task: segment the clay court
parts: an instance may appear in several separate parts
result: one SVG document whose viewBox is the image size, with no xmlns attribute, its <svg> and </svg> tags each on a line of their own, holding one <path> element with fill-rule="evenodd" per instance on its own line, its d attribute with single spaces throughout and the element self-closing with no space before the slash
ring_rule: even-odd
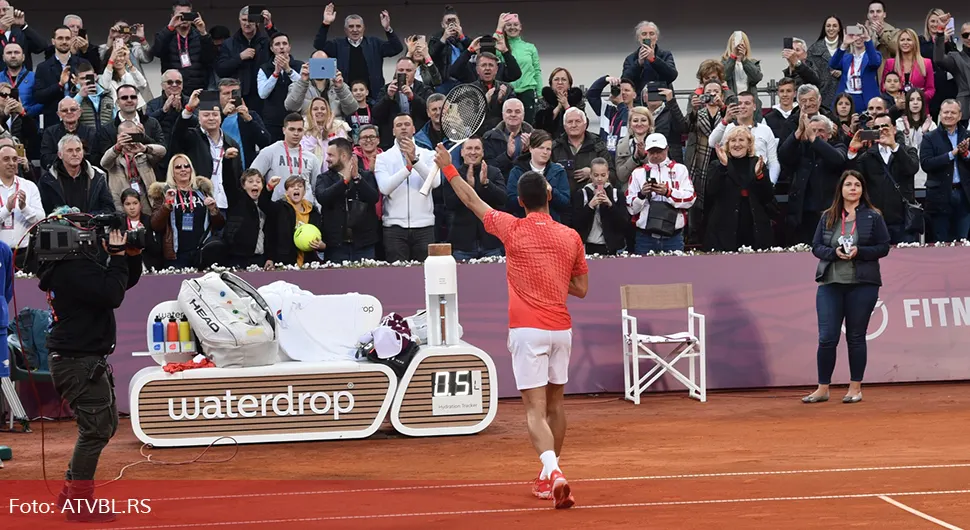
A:
<svg viewBox="0 0 970 530">
<path fill-rule="evenodd" d="M 405 438 L 386 426 L 369 440 L 213 447 L 202 459 L 231 461 L 174 466 L 141 464 L 126 469 L 123 480 L 100 488 L 98 496 L 119 499 L 150 497 L 151 513 L 122 515 L 109 528 L 417 528 L 440 527 L 487 528 L 692 528 L 798 529 L 842 527 L 892 529 L 970 528 L 970 386 L 963 384 L 867 386 L 860 404 L 844 405 L 840 400 L 844 387 L 833 387 L 832 402 L 803 406 L 803 389 L 710 393 L 706 405 L 690 400 L 681 393 L 649 395 L 638 408 L 614 395 L 568 397 L 569 429 L 561 465 L 573 488 L 578 506 L 562 512 L 530 495 L 530 484 L 540 466 L 525 436 L 522 404 L 517 400 L 500 400 L 497 420 L 481 434 L 461 437 Z M 0 434 L 0 443 L 13 446 L 15 457 L 0 474 L 4 480 L 40 480 L 40 424 L 34 423 L 34 434 Z M 46 423 L 47 474 L 55 493 L 75 437 L 73 422 Z M 99 480 L 110 480 L 126 465 L 139 460 L 140 445 L 123 419 L 119 434 L 105 450 L 99 466 Z M 3 528 L 49 528 L 61 526 L 59 515 L 8 516 Z M 0 483 L 5 512 L 11 497 L 45 499 L 22 490 L 38 491 L 42 482 L 19 483 Z M 174 462 L 195 459 L 204 448 L 149 450 L 155 462 Z"/>
</svg>

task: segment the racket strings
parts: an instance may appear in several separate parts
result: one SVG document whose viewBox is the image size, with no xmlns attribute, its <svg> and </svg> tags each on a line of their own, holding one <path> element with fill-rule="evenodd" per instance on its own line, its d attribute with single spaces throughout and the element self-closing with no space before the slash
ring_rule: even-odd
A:
<svg viewBox="0 0 970 530">
<path fill-rule="evenodd" d="M 461 141 L 471 137 L 483 123 L 487 110 L 487 103 L 481 90 L 471 85 L 460 85 L 450 91 L 442 108 L 441 124 L 444 131 L 449 139 L 453 141 Z"/>
</svg>

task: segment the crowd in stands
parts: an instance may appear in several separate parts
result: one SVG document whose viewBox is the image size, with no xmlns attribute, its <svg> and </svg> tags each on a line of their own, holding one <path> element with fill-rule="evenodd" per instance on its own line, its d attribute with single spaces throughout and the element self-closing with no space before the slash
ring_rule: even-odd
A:
<svg viewBox="0 0 970 530">
<path fill-rule="evenodd" d="M 289 35 L 276 26 L 271 12 L 242 8 L 233 26 L 210 26 L 189 0 L 175 0 L 169 22 L 154 28 L 119 19 L 105 35 L 89 35 L 76 14 L 43 36 L 27 22 L 24 11 L 0 0 L 4 68 L 0 75 L 0 238 L 16 250 L 28 246 L 27 228 L 64 204 L 89 213 L 123 212 L 131 228 L 144 227 L 148 233 L 145 263 L 152 267 L 199 267 L 216 255 L 220 264 L 265 267 L 368 258 L 423 261 L 429 242 L 450 242 L 458 260 L 502 255 L 502 245 L 462 203 L 435 170 L 433 148 L 453 145 L 440 124 L 447 93 L 458 84 L 475 84 L 487 97 L 485 124 L 454 155 L 459 172 L 489 205 L 522 216 L 516 183 L 526 171 L 542 172 L 551 185 L 551 216 L 580 233 L 590 253 L 609 254 L 698 249 L 720 251 L 810 243 L 821 213 L 829 207 L 842 171 L 853 168 L 864 175 L 873 204 L 883 212 L 894 243 L 964 239 L 970 231 L 970 22 L 958 24 L 943 10 L 931 9 L 921 28 L 894 28 L 884 2 L 872 1 L 859 22 L 832 16 L 822 20 L 815 41 L 792 37 L 779 48 L 758 50 L 743 31 L 730 32 L 723 53 L 702 63 L 694 76 L 680 72 L 657 24 L 643 20 L 632 29 L 631 51 L 612 73 L 592 80 L 587 91 L 564 66 L 541 71 L 538 48 L 527 40 L 527 20 L 502 12 L 493 32 L 465 31 L 459 12 L 450 6 L 424 30 L 436 30 L 430 35 L 399 33 L 387 11 L 380 12 L 377 33 L 356 13 L 338 20 L 336 6 L 326 5 L 310 58 L 293 57 Z M 293 231 L 308 222 L 322 234 L 307 251 L 295 247 Z M 755 52 L 780 54 L 788 64 L 782 72 L 764 72 Z M 925 231 L 909 216 L 917 188 L 925 187 Z M 777 105 L 763 106 L 757 87 L 777 76 Z M 309 59 L 335 58 L 337 71 L 323 76 L 311 74 Z M 674 87 L 693 89 L 684 109 L 675 98 Z M 162 85 L 150 87 L 144 71 L 158 67 Z M 385 80 L 384 62 L 394 61 L 395 77 Z M 426 179 L 435 179 L 433 194 L 419 193 Z"/>
</svg>

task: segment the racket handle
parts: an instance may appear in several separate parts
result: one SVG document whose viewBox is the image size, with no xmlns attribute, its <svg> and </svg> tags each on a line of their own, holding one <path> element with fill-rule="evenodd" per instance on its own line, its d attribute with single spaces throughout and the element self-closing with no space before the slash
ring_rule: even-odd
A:
<svg viewBox="0 0 970 530">
<path fill-rule="evenodd" d="M 424 196 L 428 196 L 431 192 L 433 183 L 436 179 L 440 178 L 440 169 L 436 169 L 424 182 L 419 192 Z M 451 153 L 457 148 L 461 146 L 466 140 L 461 140 L 463 141 L 458 142 L 447 151 Z"/>
</svg>

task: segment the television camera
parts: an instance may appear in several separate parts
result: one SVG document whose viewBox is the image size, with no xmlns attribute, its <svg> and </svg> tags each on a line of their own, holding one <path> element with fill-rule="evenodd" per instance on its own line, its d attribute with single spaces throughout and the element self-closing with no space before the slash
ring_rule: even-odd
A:
<svg viewBox="0 0 970 530">
<path fill-rule="evenodd" d="M 129 229 L 125 216 L 119 213 L 91 215 L 84 213 L 53 214 L 41 221 L 32 230 L 33 250 L 36 254 L 37 260 L 41 263 L 75 259 L 90 259 L 99 260 L 106 250 L 111 253 L 129 249 L 145 249 L 145 228 Z M 110 245 L 108 235 L 112 230 L 118 230 L 125 234 L 125 243 L 123 247 Z"/>
</svg>

